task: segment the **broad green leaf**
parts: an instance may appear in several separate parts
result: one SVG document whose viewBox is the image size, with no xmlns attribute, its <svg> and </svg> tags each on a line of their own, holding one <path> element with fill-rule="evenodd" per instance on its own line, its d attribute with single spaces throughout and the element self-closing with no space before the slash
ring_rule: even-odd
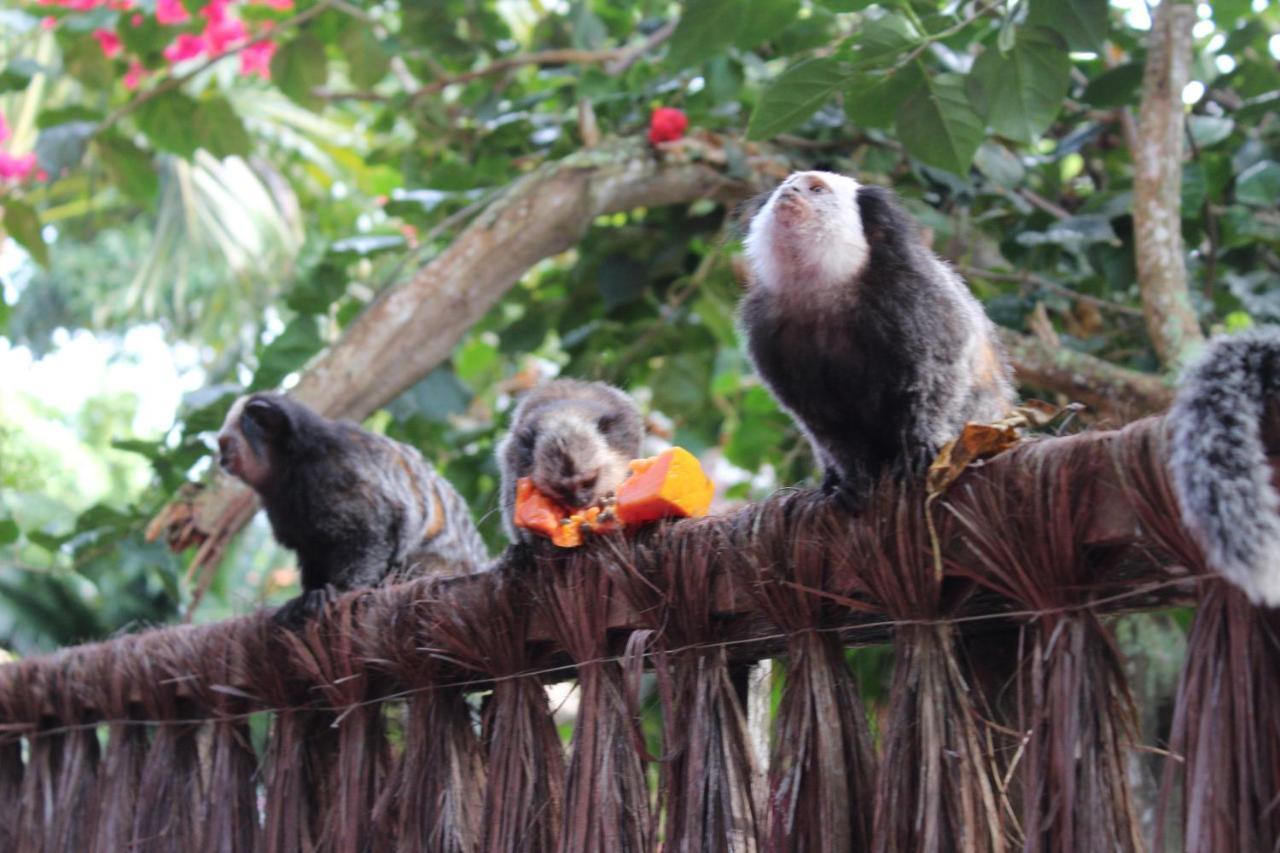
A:
<svg viewBox="0 0 1280 853">
<path fill-rule="evenodd" d="M 1024 143 L 1033 142 L 1050 126 L 1058 114 L 1069 83 L 1071 61 L 1060 38 L 1054 33 L 1040 28 L 1024 28 L 1019 34 L 1013 49 L 1005 55 L 990 47 L 979 57 L 967 79 L 967 88 L 971 103 L 997 134 Z"/>
<path fill-rule="evenodd" d="M 1020 158 L 1003 146 L 993 141 L 987 141 L 980 146 L 975 156 L 974 164 L 981 173 L 998 185 L 1011 190 L 1015 189 L 1025 180 L 1026 170 Z"/>
<path fill-rule="evenodd" d="M 905 18 L 896 14 L 883 14 L 861 27 L 852 40 L 856 50 L 856 59 L 860 65 L 872 64 L 882 60 L 896 60 L 920 43 L 922 37 L 913 24 Z"/>
<path fill-rule="evenodd" d="M 744 49 L 750 49 L 776 36 L 796 19 L 800 9 L 800 0 L 746 0 L 742 14 L 743 21 L 734 41 L 737 46 Z"/>
<path fill-rule="evenodd" d="M 67 73 L 89 88 L 99 90 L 107 88 L 114 83 L 111 61 L 106 58 L 97 40 L 87 33 L 80 37 L 59 39 L 63 52 L 63 64 Z"/>
<path fill-rule="evenodd" d="M 845 92 L 844 106 L 846 114 L 857 126 L 871 128 L 889 128 L 893 124 L 898 106 L 924 83 L 917 64 L 913 63 L 893 73 L 876 77 L 859 73 L 850 80 Z"/>
<path fill-rule="evenodd" d="M 732 44 L 743 26 L 745 20 L 741 0 L 688 0 L 670 42 L 666 61 L 676 67 L 681 68 L 703 62 Z"/>
<path fill-rule="evenodd" d="M 1090 51 L 1100 50 L 1108 32 L 1108 0 L 1031 0 L 1026 24 L 1046 26 L 1062 36 L 1071 50 Z"/>
<path fill-rule="evenodd" d="M 146 102 L 136 112 L 137 123 L 156 148 L 188 158 L 194 153 L 199 144 L 192 131 L 199 108 L 198 102 L 179 91 L 169 91 Z"/>
<path fill-rule="evenodd" d="M 1122 106 L 1134 103 L 1141 88 L 1144 71 L 1143 64 L 1139 62 L 1132 62 L 1114 67 L 1090 81 L 1086 87 L 1082 97 L 1085 102 L 1095 107 L 1106 108 Z"/>
<path fill-rule="evenodd" d="M 327 61 L 323 43 L 312 34 L 303 33 L 279 48 L 271 59 L 271 80 L 291 99 L 305 108 L 316 111 L 322 107 L 322 102 L 312 91 L 324 84 L 327 78 Z"/>
<path fill-rule="evenodd" d="M 1217 116 L 1199 115 L 1189 115 L 1187 118 L 1188 132 L 1192 139 L 1198 147 L 1204 148 L 1212 146 L 1228 138 L 1235 129 L 1235 122 L 1230 118 Z"/>
<path fill-rule="evenodd" d="M 33 77 L 41 73 L 47 73 L 50 69 L 36 61 L 28 58 L 15 58 L 7 64 L 0 74 L 0 92 L 24 90 L 30 83 Z"/>
<path fill-rule="evenodd" d="M 340 45 L 347 59 L 352 82 L 360 89 L 370 89 L 386 75 L 390 65 L 390 55 L 370 27 L 354 23 L 340 36 Z"/>
<path fill-rule="evenodd" d="M 925 164 L 961 175 L 966 172 L 977 149 L 985 137 L 982 121 L 973 111 L 965 94 L 962 77 L 952 74 L 942 74 L 931 78 L 925 77 L 924 84 L 903 103 L 897 114 L 896 128 L 898 137 L 909 153 Z"/>
<path fill-rule="evenodd" d="M 858 11 L 866 8 L 878 0 L 816 0 L 822 5 L 834 12 L 849 12 Z"/>
<path fill-rule="evenodd" d="M 247 156 L 251 149 L 251 141 L 239 117 L 229 102 L 221 96 L 211 98 L 200 103 L 191 132 L 194 134 L 198 145 L 219 158 L 233 155 Z"/>
<path fill-rule="evenodd" d="M 300 316 L 293 319 L 280 334 L 259 352 L 259 366 L 253 378 L 251 390 L 277 387 L 284 377 L 303 366 L 306 361 L 323 347 L 324 342 L 319 334 L 316 319 L 310 316 Z"/>
<path fill-rule="evenodd" d="M 139 202 L 149 204 L 155 199 L 158 187 L 158 178 L 150 155 L 119 134 L 113 132 L 97 137 L 94 142 L 97 152 L 110 174 L 115 185 L 127 195 Z"/>
<path fill-rule="evenodd" d="M 39 264 L 47 268 L 49 264 L 48 251 L 41 232 L 41 226 L 38 214 L 29 204 L 12 198 L 3 199 L 3 229 L 26 249 Z"/>
<path fill-rule="evenodd" d="M 1183 165 L 1181 184 L 1181 209 L 1183 217 L 1193 217 L 1198 214 L 1207 196 L 1207 179 L 1203 166 L 1197 162 L 1190 162 Z"/>
<path fill-rule="evenodd" d="M 807 59 L 791 67 L 778 76 L 764 92 L 751 117 L 748 128 L 748 137 L 752 139 L 764 139 L 793 128 L 815 113 L 833 94 L 848 83 L 851 71 L 848 65 L 829 58 Z"/>
<path fill-rule="evenodd" d="M 36 126 L 41 130 L 74 122 L 99 122 L 105 116 L 101 110 L 79 105 L 69 105 L 41 110 L 36 119 Z"/>
<path fill-rule="evenodd" d="M 1273 208 L 1280 197 L 1280 164 L 1269 160 L 1256 163 L 1238 176 L 1235 191 L 1236 201 L 1255 207 Z"/>
<path fill-rule="evenodd" d="M 7 545 L 17 541 L 20 531 L 16 522 L 11 519 L 4 519 L 0 521 L 0 545 Z"/>
<path fill-rule="evenodd" d="M 326 261 L 321 263 L 307 275 L 299 280 L 289 292 L 286 303 L 292 309 L 303 314 L 317 315 L 326 312 L 331 304 L 345 293 L 348 280 L 346 272 L 342 266 L 332 261 Z"/>
</svg>

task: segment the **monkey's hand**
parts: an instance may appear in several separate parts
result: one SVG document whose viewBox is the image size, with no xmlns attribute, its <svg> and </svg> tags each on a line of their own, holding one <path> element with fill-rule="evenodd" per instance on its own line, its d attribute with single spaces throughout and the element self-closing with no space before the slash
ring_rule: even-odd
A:
<svg viewBox="0 0 1280 853">
<path fill-rule="evenodd" d="M 337 593 L 331 584 L 317 589 L 307 590 L 284 604 L 273 614 L 272 619 L 281 629 L 292 631 L 297 631 L 323 610 L 326 605 L 336 597 Z"/>
</svg>

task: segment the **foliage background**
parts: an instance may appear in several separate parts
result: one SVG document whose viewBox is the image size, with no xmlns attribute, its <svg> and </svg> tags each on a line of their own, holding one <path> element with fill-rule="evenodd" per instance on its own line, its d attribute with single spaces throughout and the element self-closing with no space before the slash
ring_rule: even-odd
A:
<svg viewBox="0 0 1280 853">
<path fill-rule="evenodd" d="M 1135 277 L 1131 153 L 1122 127 L 1139 103 L 1150 13 L 1143 4 L 1090 0 L 993 0 L 986 2 L 819 0 L 439 0 L 419 1 L 43 0 L 0 8 L 0 222 L 7 237 L 0 254 L 0 645 L 25 653 L 186 616 L 186 555 L 143 540 L 146 521 L 184 485 L 208 472 L 212 434 L 234 393 L 285 385 L 378 294 L 434 257 L 486 202 L 520 175 L 605 136 L 643 136 L 656 106 L 683 109 L 693 131 L 722 134 L 730 153 L 758 140 L 796 162 L 894 186 L 1002 326 L 1142 372 L 1165 372 L 1146 334 Z M 739 245 L 729 209 L 703 201 L 602 217 L 580 245 L 534 268 L 462 341 L 450 360 L 369 420 L 371 426 L 418 445 L 467 496 L 492 545 L 499 546 L 492 447 L 514 394 L 538 376 L 557 372 L 612 381 L 635 392 L 660 433 L 719 462 L 729 498 L 750 498 L 812 476 L 807 448 L 749 371 L 733 329 Z M 1278 319 L 1280 152 L 1280 6 L 1260 0 L 1197 4 L 1181 208 L 1193 306 L 1205 330 L 1230 329 Z M 194 619 L 211 620 L 292 593 L 290 564 L 259 520 L 240 537 Z"/>
</svg>

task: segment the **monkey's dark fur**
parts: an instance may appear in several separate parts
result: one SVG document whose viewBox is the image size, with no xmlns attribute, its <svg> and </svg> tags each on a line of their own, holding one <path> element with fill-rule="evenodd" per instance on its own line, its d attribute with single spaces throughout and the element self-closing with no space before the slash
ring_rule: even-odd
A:
<svg viewBox="0 0 1280 853">
<path fill-rule="evenodd" d="M 512 542 L 532 542 L 532 534 L 513 525 L 516 483 L 522 477 L 531 477 L 539 491 L 573 510 L 593 505 L 616 490 L 629 473 L 629 462 L 638 456 L 644 433 L 643 419 L 631 398 L 620 390 L 601 382 L 558 379 L 533 389 L 519 403 L 512 416 L 507 436 L 499 443 L 496 453 L 502 479 L 500 496 L 504 525 Z"/>
<path fill-rule="evenodd" d="M 1012 398 L 1009 370 L 989 319 L 958 277 L 926 248 L 915 223 L 887 189 L 859 185 L 847 177 L 820 172 L 796 173 L 775 190 L 753 221 L 747 245 L 755 276 L 740 315 L 752 362 L 781 405 L 791 412 L 808 435 L 830 491 L 837 490 L 856 510 L 882 474 L 920 473 L 946 441 L 956 436 L 966 421 L 995 420 L 1005 414 Z"/>
<path fill-rule="evenodd" d="M 1280 327 L 1267 327 L 1211 341 L 1198 359 L 1186 370 L 1167 421 L 1171 446 L 1169 465 L 1184 522 L 1206 553 L 1207 563 L 1245 591 L 1252 601 L 1272 606 L 1280 605 L 1280 495 L 1271 479 L 1272 469 L 1263 438 L 1266 422 L 1275 417 L 1280 395 Z"/>
<path fill-rule="evenodd" d="M 278 611 L 277 620 L 294 626 L 324 603 L 327 588 L 342 591 L 434 573 L 458 574 L 478 570 L 489 557 L 463 499 L 414 448 L 364 430 L 354 424 L 327 420 L 302 404 L 280 394 L 260 393 L 238 399 L 218 437 L 221 467 L 250 485 L 259 494 L 277 541 L 297 554 L 303 593 Z"/>
</svg>

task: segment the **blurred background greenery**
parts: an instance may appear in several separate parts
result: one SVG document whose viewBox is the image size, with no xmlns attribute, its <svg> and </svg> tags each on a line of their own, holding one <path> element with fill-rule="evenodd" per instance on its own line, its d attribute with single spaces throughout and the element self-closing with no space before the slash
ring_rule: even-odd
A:
<svg viewBox="0 0 1280 853">
<path fill-rule="evenodd" d="M 884 0 L 444 0 L 361 2 L 338 0 L 43 0 L 0 6 L 0 283 L 0 645 L 23 654 L 187 616 L 186 555 L 144 540 L 146 522 L 187 482 L 199 482 L 211 464 L 211 437 L 234 393 L 288 384 L 379 293 L 433 258 L 488 199 L 530 169 L 606 136 L 644 136 L 655 107 L 683 110 L 690 133 L 721 133 L 731 157 L 754 139 L 798 163 L 893 185 L 930 232 L 935 249 L 961 268 L 997 323 L 1140 372 L 1162 371 L 1142 322 L 1133 258 L 1133 164 L 1122 123 L 1138 107 L 1151 11 L 1139 0 Z M 735 500 L 812 477 L 808 448 L 752 375 L 734 333 L 739 242 L 724 206 L 702 202 L 602 217 L 578 246 L 537 266 L 462 340 L 451 359 L 370 419 L 370 426 L 419 446 L 467 497 L 492 546 L 499 547 L 492 446 L 517 389 L 556 372 L 611 381 L 634 391 L 659 431 L 708 459 Z M 1181 207 L 1193 307 L 1207 331 L 1279 319 L 1280 4 L 1260 0 L 1197 3 Z M 293 594 L 293 566 L 258 518 L 236 542 L 194 619 L 209 621 Z"/>
</svg>

